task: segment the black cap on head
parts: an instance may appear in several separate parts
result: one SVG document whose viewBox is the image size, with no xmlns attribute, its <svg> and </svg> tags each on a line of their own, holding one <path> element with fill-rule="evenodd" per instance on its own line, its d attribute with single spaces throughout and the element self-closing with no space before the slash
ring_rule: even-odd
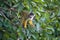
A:
<svg viewBox="0 0 60 40">
<path fill-rule="evenodd" d="M 28 15 L 34 15 L 32 12 Z"/>
</svg>

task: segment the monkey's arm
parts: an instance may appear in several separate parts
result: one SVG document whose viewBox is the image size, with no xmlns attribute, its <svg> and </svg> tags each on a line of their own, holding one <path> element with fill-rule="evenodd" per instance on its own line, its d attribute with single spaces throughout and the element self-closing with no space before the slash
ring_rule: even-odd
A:
<svg viewBox="0 0 60 40">
<path fill-rule="evenodd" d="M 29 22 L 29 23 L 33 28 L 34 26 L 34 25 L 32 21 L 32 20 L 27 21 L 29 20 L 24 20 L 23 23 L 23 27 L 26 28 L 27 28 L 27 24 L 28 26 L 27 22 Z"/>
<path fill-rule="evenodd" d="M 27 20 L 24 20 L 23 23 L 24 28 L 27 28 Z"/>
</svg>

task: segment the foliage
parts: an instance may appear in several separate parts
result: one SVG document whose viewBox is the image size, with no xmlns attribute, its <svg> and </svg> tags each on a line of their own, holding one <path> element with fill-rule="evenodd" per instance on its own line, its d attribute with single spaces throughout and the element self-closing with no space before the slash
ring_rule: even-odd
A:
<svg viewBox="0 0 60 40">
<path fill-rule="evenodd" d="M 60 40 L 60 0 L 0 0 L 0 40 L 19 40 L 17 39 L 26 40 Z M 20 21 L 22 20 L 19 19 L 21 15 L 19 15 L 19 11 L 20 12 L 23 10 L 32 11 L 35 15 L 35 19 L 33 21 L 35 25 L 36 26 L 32 28 L 32 26 L 31 28 L 29 24 L 28 27 L 29 28 L 25 29 L 21 26 L 21 22 Z"/>
</svg>

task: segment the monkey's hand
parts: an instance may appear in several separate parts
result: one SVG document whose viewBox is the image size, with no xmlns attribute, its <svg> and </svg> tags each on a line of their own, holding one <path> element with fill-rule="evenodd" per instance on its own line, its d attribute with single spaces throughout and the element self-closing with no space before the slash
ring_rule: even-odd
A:
<svg viewBox="0 0 60 40">
<path fill-rule="evenodd" d="M 29 24 L 33 27 L 34 27 L 34 25 L 32 21 L 33 20 L 29 20 Z"/>
</svg>

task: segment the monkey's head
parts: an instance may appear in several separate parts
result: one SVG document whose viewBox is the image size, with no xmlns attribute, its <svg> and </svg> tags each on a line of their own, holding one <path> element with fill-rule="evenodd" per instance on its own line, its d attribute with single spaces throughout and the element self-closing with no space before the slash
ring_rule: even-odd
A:
<svg viewBox="0 0 60 40">
<path fill-rule="evenodd" d="M 28 15 L 30 20 L 34 20 L 33 19 L 35 15 L 31 12 L 29 15 Z"/>
</svg>

